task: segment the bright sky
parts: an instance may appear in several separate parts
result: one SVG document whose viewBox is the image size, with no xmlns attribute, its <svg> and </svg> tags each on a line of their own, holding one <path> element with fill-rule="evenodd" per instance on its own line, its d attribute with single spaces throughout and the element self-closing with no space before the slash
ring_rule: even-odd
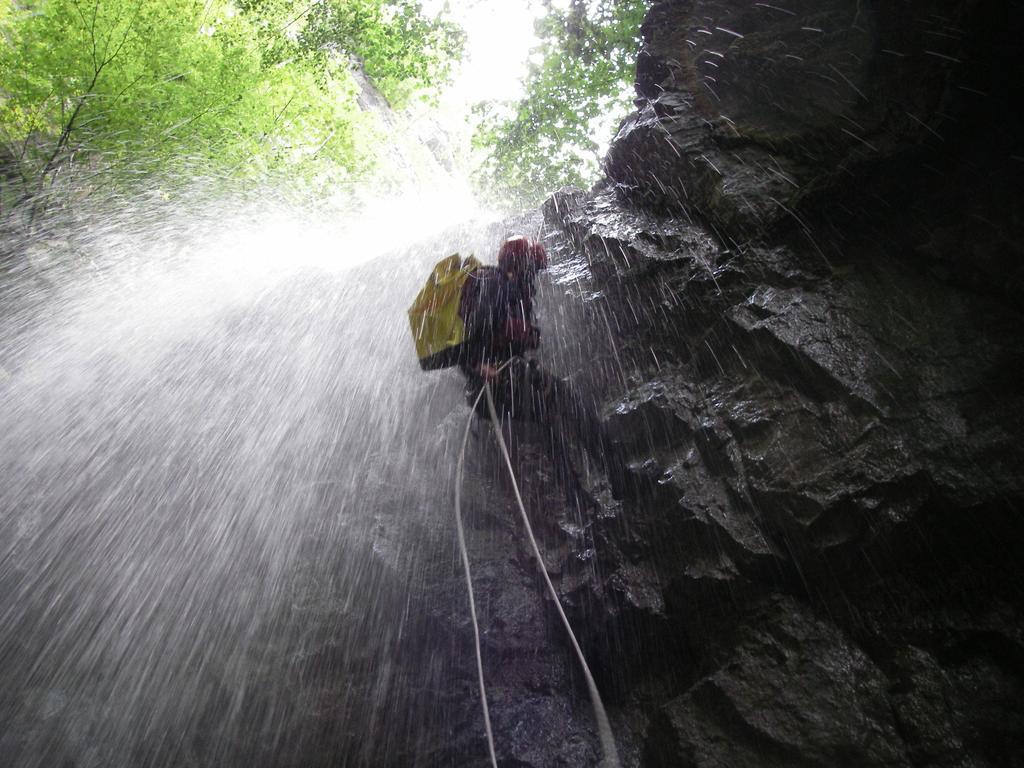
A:
<svg viewBox="0 0 1024 768">
<path fill-rule="evenodd" d="M 515 98 L 522 94 L 521 81 L 526 71 L 526 61 L 530 50 L 537 42 L 533 30 L 534 20 L 543 13 L 543 5 L 537 0 L 448 0 L 452 18 L 464 28 L 467 34 L 466 57 L 461 70 L 457 75 L 449 96 L 465 103 L 471 103 L 488 99 L 502 100 Z M 428 14 L 434 14 L 445 4 L 445 0 L 424 0 L 423 7 Z"/>
</svg>

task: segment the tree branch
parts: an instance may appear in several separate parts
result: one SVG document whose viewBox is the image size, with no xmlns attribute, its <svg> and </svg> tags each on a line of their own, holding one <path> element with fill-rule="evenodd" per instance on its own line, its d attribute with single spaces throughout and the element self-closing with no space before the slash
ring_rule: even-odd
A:
<svg viewBox="0 0 1024 768">
<path fill-rule="evenodd" d="M 139 0 L 115 50 L 108 56 L 110 45 L 116 33 L 112 30 L 107 40 L 102 57 L 97 61 L 95 42 L 95 28 L 100 0 L 96 0 L 90 28 L 90 35 L 93 40 L 93 53 L 94 69 L 91 81 L 77 102 L 69 118 L 66 120 L 53 151 L 44 166 L 40 175 L 40 181 L 45 182 L 46 177 L 55 169 L 57 160 L 68 145 L 80 113 L 89 98 L 93 96 L 93 92 L 104 69 L 116 59 L 127 42 L 136 21 L 141 11 L 143 0 Z M 126 87 L 116 98 L 120 97 L 127 89 Z M 132 87 L 140 78 L 127 87 Z"/>
<path fill-rule="evenodd" d="M 105 66 L 115 60 L 126 43 L 133 27 L 141 11 L 143 0 L 139 0 L 136 6 L 131 19 L 125 29 L 120 42 L 114 52 L 107 59 L 106 53 L 109 48 L 109 44 L 113 37 L 113 31 L 108 39 L 108 43 L 104 51 L 104 60 L 101 65 L 101 67 Z"/>
<path fill-rule="evenodd" d="M 102 66 L 94 72 L 92 80 L 84 93 L 79 99 L 70 117 L 65 124 L 58 139 L 56 146 L 43 168 L 41 175 L 41 182 L 53 170 L 55 162 L 67 144 L 69 140 L 76 121 L 81 110 L 96 84 L 102 70 Z"/>
</svg>

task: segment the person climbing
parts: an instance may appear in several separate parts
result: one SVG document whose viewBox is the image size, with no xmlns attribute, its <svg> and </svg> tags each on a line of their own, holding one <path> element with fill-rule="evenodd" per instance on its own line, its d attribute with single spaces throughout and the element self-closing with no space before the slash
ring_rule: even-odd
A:
<svg viewBox="0 0 1024 768">
<path fill-rule="evenodd" d="M 464 324 L 463 339 L 458 354 L 458 365 L 468 381 L 466 393 L 470 403 L 478 402 L 477 415 L 487 417 L 486 404 L 476 398 L 484 384 L 491 385 L 495 407 L 499 413 L 512 419 L 537 423 L 546 428 L 549 446 L 557 459 L 556 464 L 570 494 L 578 494 L 582 489 L 568 456 L 568 437 L 573 437 L 598 465 L 606 470 L 615 496 L 621 497 L 624 464 L 592 405 L 565 381 L 544 370 L 528 353 L 539 347 L 541 331 L 534 323 L 533 304 L 537 274 L 549 265 L 544 245 L 519 234 L 506 240 L 499 248 L 496 266 L 479 265 L 471 270 L 462 287 L 458 313 Z"/>
<path fill-rule="evenodd" d="M 543 370 L 527 353 L 540 345 L 540 330 L 534 325 L 533 306 L 536 274 L 547 268 L 547 254 L 541 244 L 520 235 L 507 239 L 499 249 L 496 267 L 482 265 L 474 258 L 454 254 L 438 263 L 408 313 L 421 368 L 431 370 L 457 364 L 467 378 L 467 396 L 476 416 L 490 418 L 534 558 L 577 655 L 587 685 L 602 750 L 604 768 L 620 768 L 617 745 L 598 687 L 548 572 L 522 497 L 502 427 L 503 417 L 532 420 L 544 424 L 571 503 L 580 501 L 581 486 L 567 454 L 565 434 L 574 427 L 588 453 L 609 471 L 614 493 L 621 499 L 621 485 L 617 488 L 616 476 L 626 465 L 613 459 L 613 448 L 594 409 L 563 381 Z M 463 470 L 473 415 L 465 426 L 455 478 L 455 518 L 473 629 L 481 705 L 491 767 L 499 768 L 488 704 L 469 554 L 462 520 L 461 493 Z M 595 501 L 583 492 L 588 507 Z M 486 413 L 479 410 L 486 397 Z"/>
<path fill-rule="evenodd" d="M 461 292 L 459 315 L 464 325 L 464 338 L 459 355 L 459 366 L 465 375 L 474 395 L 484 383 L 496 383 L 499 377 L 498 371 L 503 365 L 516 366 L 515 375 L 505 376 L 503 380 L 512 381 L 523 374 L 524 354 L 539 347 L 540 331 L 533 323 L 533 302 L 536 274 L 548 267 L 547 254 L 542 245 L 522 236 L 515 236 L 505 241 L 499 249 L 496 266 L 478 266 L 470 272 Z"/>
</svg>

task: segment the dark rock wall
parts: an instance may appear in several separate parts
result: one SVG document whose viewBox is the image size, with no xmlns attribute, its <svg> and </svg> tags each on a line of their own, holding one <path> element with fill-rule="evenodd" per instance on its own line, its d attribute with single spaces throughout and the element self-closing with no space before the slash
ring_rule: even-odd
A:
<svg viewBox="0 0 1024 768">
<path fill-rule="evenodd" d="M 544 206 L 550 241 L 588 318 L 587 363 L 577 370 L 576 383 L 600 395 L 610 427 L 631 455 L 631 492 L 621 505 L 602 495 L 600 513 L 582 517 L 585 535 L 568 541 L 559 582 L 610 702 L 627 764 L 650 766 L 1001 766 L 1024 764 L 1024 625 L 1021 621 L 1024 469 L 1021 313 L 1022 134 L 1016 113 L 1024 80 L 1016 39 L 1024 20 L 1020 4 L 992 2 L 676 2 L 655 2 L 646 20 L 637 72 L 637 111 L 625 120 L 607 159 L 607 180 L 591 191 L 562 190 Z M 581 764 L 552 745 L 544 758 L 517 757 L 516 765 Z"/>
<path fill-rule="evenodd" d="M 1019 193 L 1021 162 L 1019 106 L 1024 72 L 1016 50 L 1024 15 L 1019 4 L 977 1 L 868 3 L 851 0 L 809 1 L 779 4 L 724 2 L 655 2 L 643 28 L 644 42 L 637 65 L 637 111 L 625 121 L 608 158 L 608 177 L 631 201 L 677 214 L 698 216 L 731 246 L 768 232 L 798 227 L 831 257 L 841 246 L 817 226 L 812 233 L 807 217 L 815 211 L 844 231 L 872 226 L 895 206 L 903 206 L 903 232 L 880 231 L 960 283 L 984 285 L 1018 306 L 1021 283 Z"/>
</svg>

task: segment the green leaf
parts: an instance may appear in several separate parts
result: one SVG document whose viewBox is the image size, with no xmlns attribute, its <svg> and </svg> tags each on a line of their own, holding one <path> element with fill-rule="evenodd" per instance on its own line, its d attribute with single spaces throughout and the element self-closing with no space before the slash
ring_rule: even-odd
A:
<svg viewBox="0 0 1024 768">
<path fill-rule="evenodd" d="M 473 144 L 487 153 L 477 173 L 477 185 L 488 195 L 524 205 L 535 204 L 553 190 L 567 184 L 586 186 L 597 180 L 600 160 L 595 132 L 605 141 L 614 129 L 607 119 L 618 120 L 630 111 L 640 27 L 650 0 L 574 0 L 566 11 L 553 10 L 535 25 L 540 44 L 533 52 L 524 97 L 515 105 L 491 103 L 475 108 L 477 123 Z"/>
</svg>

